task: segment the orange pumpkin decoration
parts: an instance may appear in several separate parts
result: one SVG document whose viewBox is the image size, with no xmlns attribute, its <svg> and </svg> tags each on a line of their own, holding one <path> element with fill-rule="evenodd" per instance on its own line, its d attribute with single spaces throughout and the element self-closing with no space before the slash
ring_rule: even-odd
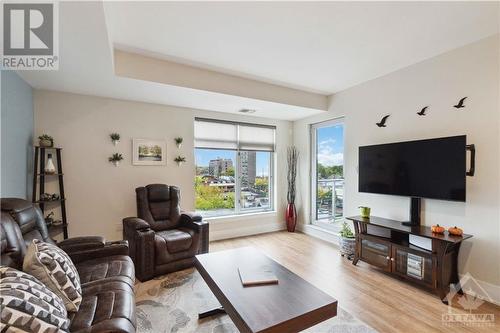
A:
<svg viewBox="0 0 500 333">
<path fill-rule="evenodd" d="M 463 230 L 455 226 L 456 227 L 452 227 L 448 229 L 448 232 L 452 235 L 458 236 L 462 236 L 463 232 Z"/>
<path fill-rule="evenodd" d="M 445 230 L 445 228 L 441 226 L 438 223 L 437 225 L 433 225 L 431 228 L 431 231 L 434 233 L 443 234 Z"/>
</svg>

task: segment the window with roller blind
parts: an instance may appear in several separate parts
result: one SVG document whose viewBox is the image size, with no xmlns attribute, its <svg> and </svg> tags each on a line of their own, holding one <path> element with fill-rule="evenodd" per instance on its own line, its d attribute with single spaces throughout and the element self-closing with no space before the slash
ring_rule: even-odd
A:
<svg viewBox="0 0 500 333">
<path fill-rule="evenodd" d="M 196 118 L 194 126 L 194 139 L 196 166 L 195 185 L 196 202 L 195 206 L 197 211 L 205 217 L 246 214 L 256 212 L 269 211 L 273 209 L 273 179 L 275 140 L 275 127 L 271 126 L 200 118 Z"/>
</svg>

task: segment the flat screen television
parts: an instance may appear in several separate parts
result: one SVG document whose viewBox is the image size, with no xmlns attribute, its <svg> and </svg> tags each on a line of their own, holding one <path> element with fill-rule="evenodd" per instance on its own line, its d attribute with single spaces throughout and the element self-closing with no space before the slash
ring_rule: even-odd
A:
<svg viewBox="0 0 500 333">
<path fill-rule="evenodd" d="M 418 198 L 426 198 L 465 202 L 466 198 L 466 135 L 458 136 L 384 144 L 365 146 L 359 147 L 359 191 L 363 192 L 413 197 Z"/>
</svg>

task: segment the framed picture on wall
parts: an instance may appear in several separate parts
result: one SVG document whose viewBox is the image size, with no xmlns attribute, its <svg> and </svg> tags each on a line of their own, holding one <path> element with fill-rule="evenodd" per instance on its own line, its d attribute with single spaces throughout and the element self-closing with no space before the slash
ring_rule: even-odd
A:
<svg viewBox="0 0 500 333">
<path fill-rule="evenodd" d="M 133 139 L 133 165 L 166 165 L 166 141 L 162 140 L 138 139 Z"/>
</svg>

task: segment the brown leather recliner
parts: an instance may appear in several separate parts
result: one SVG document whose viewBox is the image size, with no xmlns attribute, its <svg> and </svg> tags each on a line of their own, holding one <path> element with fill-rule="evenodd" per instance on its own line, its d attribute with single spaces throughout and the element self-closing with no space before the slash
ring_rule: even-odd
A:
<svg viewBox="0 0 500 333">
<path fill-rule="evenodd" d="M 100 236 L 70 238 L 56 244 L 70 256 L 78 271 L 82 288 L 82 302 L 78 311 L 68 313 L 70 321 L 70 332 L 86 333 L 93 332 L 106 332 L 131 333 L 136 331 L 136 321 L 134 287 L 134 265 L 128 254 L 128 246 L 126 241 L 107 242 Z M 41 211 L 29 201 L 15 198 L 1 198 L 0 236 L 1 242 L 1 264 L 21 270 L 28 245 L 35 239 L 51 243 L 55 243 L 49 236 Z"/>
<path fill-rule="evenodd" d="M 182 212 L 179 205 L 180 197 L 180 191 L 178 187 L 161 184 L 152 184 L 145 187 L 136 188 L 137 210 L 138 217 L 130 217 L 123 219 L 123 225 L 124 239 L 129 240 L 130 254 L 135 264 L 136 276 L 141 281 L 149 280 L 153 277 L 187 268 L 194 265 L 194 255 L 208 252 L 209 224 L 203 221 L 201 215 L 190 212 Z"/>
</svg>

